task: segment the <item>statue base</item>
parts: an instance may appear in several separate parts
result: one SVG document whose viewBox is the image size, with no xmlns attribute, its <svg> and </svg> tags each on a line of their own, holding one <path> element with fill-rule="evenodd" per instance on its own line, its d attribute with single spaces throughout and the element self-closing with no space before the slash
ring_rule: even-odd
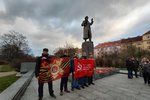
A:
<svg viewBox="0 0 150 100">
<path fill-rule="evenodd" d="M 91 52 L 94 56 L 94 45 L 92 41 L 86 41 L 82 43 L 82 56 L 84 51 L 85 52 L 88 58 L 89 56 L 89 55 Z"/>
</svg>

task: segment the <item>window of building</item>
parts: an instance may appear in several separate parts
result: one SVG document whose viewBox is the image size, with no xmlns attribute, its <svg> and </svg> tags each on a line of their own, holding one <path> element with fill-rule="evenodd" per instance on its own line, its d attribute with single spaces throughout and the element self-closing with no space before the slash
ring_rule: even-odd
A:
<svg viewBox="0 0 150 100">
<path fill-rule="evenodd" d="M 138 43 L 138 45 L 141 45 L 141 43 Z"/>
</svg>

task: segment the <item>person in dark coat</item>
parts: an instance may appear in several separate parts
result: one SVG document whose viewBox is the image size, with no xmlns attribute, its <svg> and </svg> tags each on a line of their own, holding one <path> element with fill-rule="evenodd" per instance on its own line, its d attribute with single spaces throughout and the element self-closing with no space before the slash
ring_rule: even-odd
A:
<svg viewBox="0 0 150 100">
<path fill-rule="evenodd" d="M 43 96 L 43 89 L 44 83 L 48 83 L 48 87 L 50 96 L 54 98 L 56 98 L 56 96 L 54 94 L 52 80 L 51 76 L 46 74 L 48 71 L 45 66 L 45 68 L 42 67 L 42 62 L 43 60 L 47 62 L 48 64 L 51 58 L 48 53 L 48 49 L 46 48 L 44 48 L 43 51 L 42 56 L 38 57 L 36 62 L 35 71 L 35 76 L 38 80 L 38 92 L 39 100 L 42 100 Z M 44 72 L 41 70 L 46 70 Z"/>
<path fill-rule="evenodd" d="M 71 93 L 70 92 L 67 87 L 69 74 L 70 74 L 70 67 L 65 71 L 67 72 L 64 72 L 61 78 L 60 87 L 60 95 L 63 95 L 63 89 L 64 87 L 64 91 L 67 93 Z M 69 57 L 67 55 L 67 54 L 64 54 L 61 58 Z"/>
<path fill-rule="evenodd" d="M 132 69 L 133 71 L 132 67 L 132 63 L 131 58 L 128 57 L 126 60 L 126 65 L 128 73 L 128 78 L 130 79 L 134 78 L 133 77 Z"/>
<path fill-rule="evenodd" d="M 141 62 L 143 75 L 144 83 L 147 84 L 147 82 L 149 86 L 150 84 L 150 61 L 148 60 L 149 59 L 144 57 Z"/>
<path fill-rule="evenodd" d="M 138 59 L 135 59 L 133 56 L 132 60 L 132 64 L 133 70 L 135 74 L 135 77 L 138 78 L 137 71 L 138 73 L 139 63 Z"/>
</svg>

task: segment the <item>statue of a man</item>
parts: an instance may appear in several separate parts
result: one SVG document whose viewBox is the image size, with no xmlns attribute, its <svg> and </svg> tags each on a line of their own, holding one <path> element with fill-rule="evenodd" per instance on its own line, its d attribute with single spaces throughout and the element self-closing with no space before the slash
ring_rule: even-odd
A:
<svg viewBox="0 0 150 100">
<path fill-rule="evenodd" d="M 83 29 L 83 39 L 86 41 L 88 38 L 90 42 L 91 41 L 92 35 L 91 31 L 91 27 L 90 27 L 93 23 L 94 22 L 92 17 L 91 22 L 88 21 L 88 16 L 86 16 L 84 21 L 82 22 L 81 26 L 85 27 Z"/>
</svg>

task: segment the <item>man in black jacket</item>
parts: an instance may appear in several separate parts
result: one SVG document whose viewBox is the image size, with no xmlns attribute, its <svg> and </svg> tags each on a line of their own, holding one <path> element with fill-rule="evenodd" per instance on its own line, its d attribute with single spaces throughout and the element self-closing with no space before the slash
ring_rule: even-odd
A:
<svg viewBox="0 0 150 100">
<path fill-rule="evenodd" d="M 48 71 L 48 67 L 46 66 L 42 66 L 42 62 L 46 62 L 44 63 L 49 64 L 51 58 L 48 53 L 48 49 L 46 48 L 44 48 L 43 51 L 42 56 L 38 57 L 37 60 L 35 70 L 35 75 L 38 80 L 38 86 L 39 84 L 38 90 L 39 100 L 42 100 L 43 96 L 43 89 L 44 83 L 48 83 L 49 93 L 51 97 L 56 98 L 56 97 L 53 92 L 52 79 L 49 73 L 51 72 Z"/>
<path fill-rule="evenodd" d="M 133 71 L 135 72 L 135 77 L 138 78 L 137 71 L 138 73 L 139 63 L 138 59 L 137 59 L 133 57 L 132 60 Z"/>
<path fill-rule="evenodd" d="M 126 65 L 128 72 L 128 78 L 131 79 L 133 78 L 133 72 L 132 74 L 133 69 L 132 66 L 132 62 L 131 58 L 128 57 L 126 60 Z"/>
</svg>

